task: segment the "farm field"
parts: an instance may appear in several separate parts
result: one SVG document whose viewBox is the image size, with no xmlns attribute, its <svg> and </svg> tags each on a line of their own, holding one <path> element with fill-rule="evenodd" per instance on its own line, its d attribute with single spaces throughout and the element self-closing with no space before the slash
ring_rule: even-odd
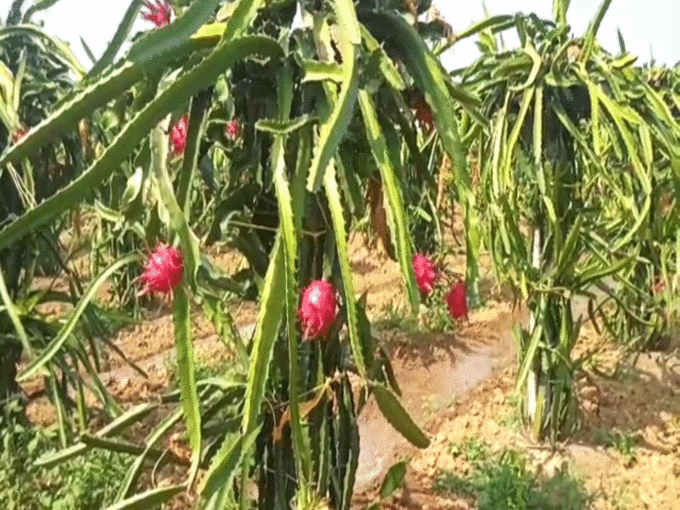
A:
<svg viewBox="0 0 680 510">
<path fill-rule="evenodd" d="M 463 30 L 454 29 L 431 0 L 129 0 L 103 50 L 80 40 L 86 64 L 41 21 L 60 0 L 15 0 L 0 22 L 0 507 L 9 510 L 294 510 L 597 510 L 680 509 L 680 63 L 672 67 L 631 54 L 619 29 L 616 48 L 604 47 L 598 35 L 613 2 L 603 0 L 586 24 L 569 0 L 554 0 L 547 18 L 532 13 L 486 14 Z M 474 63 L 450 70 L 445 58 L 469 43 L 477 46 Z"/>
<path fill-rule="evenodd" d="M 535 508 L 566 509 L 592 508 L 604 510 L 650 508 L 673 510 L 680 501 L 680 357 L 677 340 L 665 351 L 640 355 L 636 361 L 588 326 L 583 333 L 578 350 L 593 351 L 601 375 L 590 374 L 579 380 L 582 427 L 574 437 L 552 449 L 533 442 L 522 433 L 514 404 L 517 361 L 510 330 L 515 322 L 527 320 L 526 311 L 513 310 L 510 301 L 492 284 L 485 289 L 485 305 L 448 331 L 431 331 L 402 311 L 405 304 L 399 267 L 377 247 L 368 248 L 362 235 L 355 235 L 349 250 L 358 293 L 368 292 L 368 311 L 391 358 L 407 410 L 432 438 L 432 444 L 424 450 L 416 449 L 392 428 L 371 401 L 358 417 L 361 449 L 353 508 L 364 509 L 379 498 L 378 489 L 390 465 L 409 458 L 403 484 L 380 508 L 399 510 L 476 509 L 480 497 L 521 498 L 528 480 L 537 479 Z M 113 396 L 127 407 L 157 400 L 176 385 L 171 316 L 160 307 L 152 319 L 120 331 L 113 340 L 123 353 L 150 376 L 146 379 L 112 355 L 106 371 L 101 374 Z M 218 340 L 211 323 L 194 321 L 197 363 L 206 374 L 217 375 L 235 362 L 235 355 Z M 48 428 L 55 420 L 54 409 L 45 398 L 36 400 L 27 410 L 32 422 Z M 254 304 L 233 304 L 234 321 L 245 336 L 252 334 L 256 311 Z M 211 254 L 219 265 L 229 272 L 242 261 L 236 253 L 216 251 Z M 491 480 L 474 482 L 485 468 L 505 478 L 494 486 Z M 445 261 L 454 271 L 464 269 L 464 256 L 449 255 Z M 174 509 L 192 508 L 192 499 L 183 496 L 165 506 Z M 153 421 L 129 435 L 132 442 L 142 442 Z M 521 460 L 498 460 L 503 453 L 512 452 Z M 478 467 L 483 458 L 489 465 Z M 179 474 L 170 472 L 169 481 Z"/>
</svg>

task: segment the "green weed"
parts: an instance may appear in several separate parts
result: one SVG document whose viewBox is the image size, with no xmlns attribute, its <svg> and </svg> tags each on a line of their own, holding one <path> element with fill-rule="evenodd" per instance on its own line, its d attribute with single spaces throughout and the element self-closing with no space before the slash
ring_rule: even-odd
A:
<svg viewBox="0 0 680 510">
<path fill-rule="evenodd" d="M 635 451 L 637 440 L 634 432 L 628 431 L 624 432 L 617 430 L 609 430 L 599 429 L 595 431 L 595 440 L 599 443 L 618 451 L 623 458 L 626 468 L 631 466 L 637 461 Z"/>
<path fill-rule="evenodd" d="M 235 364 L 234 360 L 228 360 L 222 359 L 213 364 L 206 363 L 206 360 L 196 360 L 195 371 L 195 377 L 197 381 L 215 377 L 222 377 L 233 373 Z M 178 371 L 176 358 L 173 354 L 164 359 L 164 365 L 171 388 L 177 389 L 177 375 Z"/>
<path fill-rule="evenodd" d="M 446 296 L 449 290 L 447 287 L 438 285 L 432 294 L 426 297 L 424 301 L 425 309 L 421 316 L 421 324 L 427 331 L 436 332 L 455 331 L 456 327 L 455 323 L 450 314 L 446 300 Z"/>
<path fill-rule="evenodd" d="M 379 318 L 373 323 L 378 330 L 392 330 L 394 329 L 408 332 L 413 331 L 417 331 L 416 323 L 410 318 L 410 314 L 402 308 L 396 305 L 393 300 L 388 300 L 382 304 Z"/>
<path fill-rule="evenodd" d="M 472 436 L 460 445 L 454 444 L 450 445 L 450 452 L 454 457 L 462 454 L 465 456 L 466 460 L 472 464 L 482 462 L 487 456 L 489 448 L 489 444 L 482 440 Z"/>
<path fill-rule="evenodd" d="M 434 489 L 443 494 L 456 494 L 476 499 L 478 510 L 581 510 L 588 507 L 589 497 L 580 483 L 568 470 L 566 465 L 552 477 L 543 479 L 527 466 L 526 458 L 522 453 L 509 449 L 491 454 L 489 444 L 476 438 L 472 438 L 459 445 L 452 445 L 450 451 L 454 456 L 463 455 L 472 467 L 472 471 L 466 478 L 450 472 L 444 473 L 434 482 Z"/>
<path fill-rule="evenodd" d="M 111 452 L 93 451 L 62 463 L 52 469 L 45 469 L 34 466 L 34 461 L 42 454 L 53 448 L 56 443 L 54 435 L 43 430 L 35 428 L 28 428 L 15 424 L 0 431 L 0 507 L 4 510 L 93 510 L 107 507 L 112 503 L 130 465 L 133 458 Z"/>
<path fill-rule="evenodd" d="M 611 499 L 612 508 L 615 510 L 634 510 L 637 499 L 635 495 L 635 491 L 628 480 L 624 480 L 620 486 L 616 489 L 614 494 Z"/>
<path fill-rule="evenodd" d="M 517 404 L 518 402 L 518 397 L 515 395 L 509 395 L 507 398 L 510 405 L 510 411 L 500 421 L 501 426 L 511 430 L 516 430 L 520 428 L 521 422 L 519 407 Z"/>
</svg>

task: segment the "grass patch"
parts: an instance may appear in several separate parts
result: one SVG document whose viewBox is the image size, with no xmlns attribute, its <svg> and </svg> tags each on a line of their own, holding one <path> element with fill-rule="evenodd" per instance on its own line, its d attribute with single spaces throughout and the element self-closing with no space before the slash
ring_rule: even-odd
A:
<svg viewBox="0 0 680 510">
<path fill-rule="evenodd" d="M 449 288 L 436 287 L 434 293 L 426 298 L 425 303 L 425 311 L 421 315 L 421 321 L 422 325 L 427 331 L 434 332 L 438 332 L 455 331 L 456 325 L 450 314 L 446 300 L 446 296 L 449 291 Z"/>
<path fill-rule="evenodd" d="M 631 467 L 636 461 L 636 451 L 637 439 L 634 432 L 624 432 L 617 430 L 612 430 L 598 429 L 594 431 L 594 435 L 596 442 L 618 451 L 624 460 L 625 467 Z"/>
<path fill-rule="evenodd" d="M 418 333 L 424 331 L 435 333 L 455 331 L 456 325 L 450 314 L 445 300 L 447 289 L 437 287 L 432 295 L 426 297 L 422 302 L 417 320 L 412 317 L 409 310 L 394 304 L 393 300 L 389 300 L 382 304 L 380 316 L 372 324 L 379 330 L 397 330 L 409 333 Z"/>
<path fill-rule="evenodd" d="M 228 360 L 219 360 L 213 364 L 209 364 L 204 360 L 196 359 L 195 372 L 196 381 L 200 381 L 205 379 L 219 377 L 227 377 L 235 372 L 236 361 L 232 359 Z M 177 389 L 177 376 L 178 370 L 176 357 L 173 355 L 168 356 L 164 359 L 164 363 L 170 387 L 173 389 Z"/>
<path fill-rule="evenodd" d="M 412 319 L 409 312 L 403 308 L 395 304 L 393 300 L 388 300 L 382 304 L 379 317 L 371 323 L 378 330 L 384 331 L 387 330 L 397 330 L 409 332 L 416 332 L 418 328 L 417 322 Z"/>
<path fill-rule="evenodd" d="M 510 406 L 510 410 L 506 415 L 502 417 L 500 421 L 500 425 L 510 430 L 519 430 L 521 427 L 521 422 L 520 409 L 518 403 L 519 398 L 515 395 L 509 395 L 507 398 Z"/>
<path fill-rule="evenodd" d="M 529 468 L 525 456 L 520 452 L 508 449 L 499 452 L 491 453 L 488 444 L 474 437 L 459 445 L 452 445 L 450 452 L 455 456 L 463 455 L 473 468 L 468 476 L 462 477 L 452 472 L 442 473 L 434 483 L 434 489 L 443 494 L 454 494 L 471 498 L 476 501 L 478 510 L 581 510 L 588 507 L 590 499 L 583 486 L 568 470 L 566 465 L 552 477 L 543 478 Z"/>
<path fill-rule="evenodd" d="M 0 470 L 0 507 L 4 510 L 91 510 L 105 508 L 112 504 L 133 458 L 121 454 L 94 450 L 49 469 L 35 467 L 34 462 L 40 455 L 56 448 L 55 434 L 36 428 L 28 428 L 14 424 L 8 426 L 0 424 Z"/>
</svg>

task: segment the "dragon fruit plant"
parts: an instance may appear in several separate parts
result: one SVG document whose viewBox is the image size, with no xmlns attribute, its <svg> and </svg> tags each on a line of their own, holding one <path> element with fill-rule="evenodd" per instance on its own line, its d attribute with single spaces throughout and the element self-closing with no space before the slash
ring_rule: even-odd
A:
<svg viewBox="0 0 680 510">
<path fill-rule="evenodd" d="M 20 236 L 0 247 L 0 417 L 1 434 L 9 440 L 6 427 L 15 419 L 26 425 L 24 413 L 27 400 L 21 385 L 26 380 L 41 379 L 47 397 L 61 418 L 55 425 L 61 445 L 66 446 L 68 438 L 83 430 L 90 415 L 85 400 L 84 387 L 93 384 L 100 408 L 114 417 L 121 412 L 120 408 L 107 394 L 96 373 L 105 359 L 106 341 L 102 334 L 116 321 L 107 321 L 107 311 L 87 296 L 76 271 L 63 271 L 69 264 L 69 255 L 62 248 L 66 232 L 77 249 L 74 224 L 80 208 L 76 203 L 67 214 L 38 228 L 26 228 Z M 21 149 L 33 129 L 50 117 L 60 99 L 75 93 L 86 72 L 67 44 L 48 33 L 33 18 L 41 17 L 51 2 L 11 2 L 1 16 L 0 69 L 0 157 Z M 88 146 L 97 134 L 89 135 L 88 130 L 96 116 L 86 114 L 43 137 L 41 143 L 10 164 L 0 162 L 0 229 L 33 213 L 34 206 L 54 197 L 91 164 L 94 158 Z M 74 314 L 66 325 L 63 317 L 43 313 L 42 309 L 58 309 L 65 302 L 79 304 L 86 313 Z M 59 292 L 36 292 L 40 277 L 51 280 L 61 278 L 66 289 Z M 96 287 L 98 281 L 93 277 L 92 285 Z M 47 347 L 49 355 L 41 356 Z M 107 263 L 102 272 L 106 273 L 109 267 Z M 128 265 L 133 265 L 126 253 Z"/>
<path fill-rule="evenodd" d="M 603 2 L 583 37 L 573 38 L 567 29 L 568 0 L 555 0 L 552 21 L 526 16 L 515 26 L 523 46 L 510 52 L 500 51 L 491 29 L 481 47 L 482 55 L 467 78 L 479 95 L 491 127 L 479 137 L 480 184 L 487 224 L 487 244 L 498 280 L 511 286 L 515 300 L 529 311 L 529 323 L 514 330 L 520 361 L 516 385 L 523 397 L 518 400 L 524 425 L 534 440 L 556 442 L 571 436 L 580 424 L 576 375 L 584 360 L 572 358 L 583 322 L 589 319 L 597 332 L 606 332 L 619 342 L 627 343 L 640 332 L 653 335 L 664 329 L 662 299 L 649 290 L 657 278 L 676 265 L 677 208 L 665 218 L 657 206 L 664 192 L 678 186 L 674 139 L 680 131 L 668 105 L 633 65 L 637 58 L 623 51 L 615 56 L 601 48 L 596 34 L 611 2 Z M 513 69 L 526 59 L 535 62 L 518 73 L 499 73 L 497 69 Z M 576 299 L 585 301 L 588 310 L 577 315 Z M 619 101 L 636 89 L 641 92 L 633 101 Z M 545 72 L 534 72 L 548 63 Z"/>
</svg>

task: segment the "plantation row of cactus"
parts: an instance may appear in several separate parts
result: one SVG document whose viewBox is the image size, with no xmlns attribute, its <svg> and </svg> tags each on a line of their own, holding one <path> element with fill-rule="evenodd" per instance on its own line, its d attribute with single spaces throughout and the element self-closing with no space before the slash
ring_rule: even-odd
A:
<svg viewBox="0 0 680 510">
<path fill-rule="evenodd" d="M 0 205 L 0 325 L 1 401 L 20 399 L 18 383 L 40 376 L 57 411 L 62 450 L 39 460 L 45 467 L 93 448 L 133 449 L 119 434 L 164 404 L 177 404 L 176 410 L 153 428 L 117 495 L 115 508 L 147 508 L 187 491 L 198 495 L 200 508 L 350 508 L 359 454 L 357 416 L 371 397 L 390 423 L 413 444 L 424 449 L 430 441 L 401 403 L 390 360 L 372 330 L 363 296 L 355 294 L 348 249 L 348 234 L 369 219 L 387 254 L 400 264 L 406 300 L 413 314 L 443 281 L 448 311 L 457 320 L 481 305 L 479 259 L 483 246 L 489 251 L 498 283 L 509 283 L 515 299 L 530 310 L 530 324 L 516 331 L 520 357 L 517 385 L 526 426 L 536 440 L 560 441 L 579 425 L 574 378 L 582 362 L 571 355 L 584 319 L 632 349 L 657 348 L 668 335 L 678 292 L 680 156 L 676 73 L 635 67 L 635 58 L 624 50 L 612 55 L 598 45 L 596 35 L 610 2 L 605 0 L 583 37 L 574 37 L 567 22 L 568 0 L 555 0 L 553 21 L 520 14 L 488 18 L 457 34 L 433 11 L 430 1 L 346 0 L 132 1 L 107 50 L 86 72 L 67 47 L 30 22 L 37 9 L 22 11 L 16 2 L 0 33 L 1 152 L 0 183 L 8 191 Z M 110 333 L 131 317 L 142 318 L 158 296 L 172 307 L 179 389 L 155 402 L 123 411 L 98 378 L 104 352 L 117 352 Z M 183 484 L 139 492 L 139 482 L 152 451 L 183 420 L 191 460 Z M 439 196 L 444 178 L 451 179 L 450 197 L 462 214 L 467 270 L 461 281 L 444 282 L 431 260 L 444 246 Z M 196 380 L 191 314 L 199 309 L 209 318 L 237 361 L 223 377 Z M 469 67 L 447 73 L 438 56 L 458 40 L 478 36 L 481 57 Z M 259 308 L 253 339 L 241 338 L 225 303 L 232 298 L 257 301 Z M 209 260 L 209 247 L 227 244 L 245 256 L 247 269 L 227 275 Z M 95 393 L 112 422 L 94 435 L 89 433 L 85 390 Z M 35 277 L 61 271 L 70 286 L 67 292 L 35 290 Z M 57 300 L 74 305 L 66 318 L 43 317 L 36 307 Z M 502 49 L 497 35 L 509 29 L 519 34 L 520 48 Z M 589 298 L 588 317 L 574 317 L 571 303 L 577 294 Z M 87 276 L 75 272 L 68 258 L 80 253 L 88 260 Z M 104 306 L 94 298 L 107 280 L 112 285 L 111 302 Z M 150 30 L 131 37 L 132 24 L 142 15 Z M 480 169 L 473 185 L 470 162 Z M 27 361 L 16 371 L 22 352 Z"/>
</svg>

